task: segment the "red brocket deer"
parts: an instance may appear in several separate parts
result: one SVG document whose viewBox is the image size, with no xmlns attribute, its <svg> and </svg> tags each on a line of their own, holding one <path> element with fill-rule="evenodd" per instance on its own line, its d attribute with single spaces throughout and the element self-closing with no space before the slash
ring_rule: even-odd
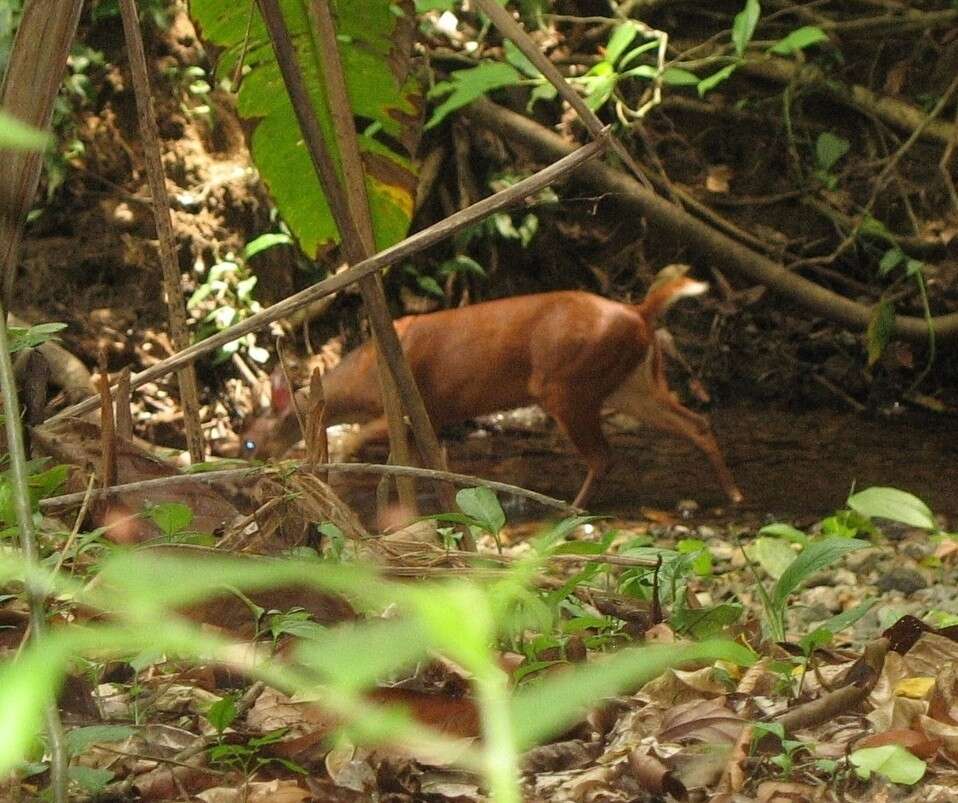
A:
<svg viewBox="0 0 958 803">
<path fill-rule="evenodd" d="M 573 504 L 581 507 L 611 462 L 610 448 L 601 428 L 602 408 L 613 408 L 655 428 L 683 436 L 704 451 L 730 501 L 739 502 L 743 497 L 726 465 L 707 419 L 681 405 L 667 386 L 662 351 L 654 332 L 657 318 L 673 301 L 706 292 L 708 285 L 682 275 L 657 283 L 640 304 L 619 303 L 582 291 L 562 291 L 506 298 L 449 310 L 400 318 L 394 326 L 435 428 L 499 411 L 537 403 L 550 414 L 573 444 L 589 470 Z M 368 343 L 348 354 L 324 379 L 327 424 L 369 422 L 360 431 L 358 442 L 387 438 L 387 429 L 382 407 L 374 348 Z M 280 457 L 303 436 L 287 392 L 278 404 L 274 395 L 274 414 L 255 421 L 244 437 L 244 453 L 258 457 Z"/>
</svg>

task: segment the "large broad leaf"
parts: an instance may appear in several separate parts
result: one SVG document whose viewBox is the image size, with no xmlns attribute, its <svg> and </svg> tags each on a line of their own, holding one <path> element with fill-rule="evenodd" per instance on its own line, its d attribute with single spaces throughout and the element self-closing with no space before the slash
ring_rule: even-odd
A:
<svg viewBox="0 0 958 803">
<path fill-rule="evenodd" d="M 349 97 L 357 124 L 377 249 L 393 244 L 405 237 L 413 210 L 416 180 L 410 158 L 421 134 L 423 101 L 421 87 L 411 72 L 411 52 L 415 24 L 410 0 L 333 0 L 332 5 Z M 251 153 L 283 216 L 308 256 L 340 238 L 305 146 L 263 22 L 255 3 L 239 3 L 232 0 L 190 0 L 190 12 L 204 39 L 222 49 L 217 69 L 220 78 L 233 76 L 240 58 L 247 72 L 238 93 L 238 109 L 242 117 L 259 120 L 251 136 Z M 297 0 L 279 0 L 313 107 L 337 165 L 341 164 L 326 98 L 319 44 L 308 23 L 307 3 Z"/>
</svg>

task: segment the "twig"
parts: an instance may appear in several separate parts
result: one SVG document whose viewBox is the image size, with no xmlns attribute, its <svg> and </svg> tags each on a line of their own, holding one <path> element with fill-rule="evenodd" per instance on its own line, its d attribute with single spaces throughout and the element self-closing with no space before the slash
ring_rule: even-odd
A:
<svg viewBox="0 0 958 803">
<path fill-rule="evenodd" d="M 54 572 L 55 575 L 61 570 L 63 563 L 78 535 L 83 522 L 85 520 L 87 511 L 90 503 L 93 497 L 94 487 L 96 479 L 95 475 L 91 472 L 88 482 L 86 490 L 83 494 L 82 502 L 69 536 L 67 540 L 61 549 Z"/>
<path fill-rule="evenodd" d="M 229 343 L 285 317 L 295 310 L 302 308 L 355 282 L 362 277 L 410 257 L 471 226 L 479 220 L 519 202 L 572 172 L 605 150 L 608 140 L 605 136 L 575 150 L 537 173 L 427 228 L 331 277 L 285 299 L 231 327 L 185 349 L 132 376 L 131 384 L 134 389 L 159 378 Z M 80 416 L 95 408 L 99 402 L 95 399 L 88 399 L 61 411 L 48 420 L 55 421 L 70 416 Z"/>
<path fill-rule="evenodd" d="M 166 191 L 165 176 L 162 164 L 159 134 L 154 112 L 145 56 L 137 13 L 133 0 L 120 0 L 120 7 L 135 96 L 145 164 L 153 202 L 152 206 L 155 220 L 171 338 L 174 348 L 182 349 L 188 346 L 190 341 L 182 292 L 169 199 Z M 205 449 L 199 414 L 199 396 L 194 368 L 190 365 L 181 368 L 177 373 L 188 448 L 192 462 L 199 463 L 205 459 Z"/>
</svg>

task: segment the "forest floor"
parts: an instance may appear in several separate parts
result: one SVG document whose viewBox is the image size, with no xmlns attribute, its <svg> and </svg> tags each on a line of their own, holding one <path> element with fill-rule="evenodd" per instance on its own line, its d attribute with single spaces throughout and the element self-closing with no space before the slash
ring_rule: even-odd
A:
<svg viewBox="0 0 958 803">
<path fill-rule="evenodd" d="M 726 632 L 747 641 L 769 615 L 759 587 L 782 577 L 792 543 L 763 527 L 784 523 L 809 536 L 857 535 L 869 545 L 811 574 L 788 598 L 788 642 L 769 644 L 756 670 L 720 678 L 701 669 L 675 670 L 602 706 L 612 720 L 598 725 L 594 716 L 526 757 L 524 781 L 528 800 L 624 801 L 725 789 L 744 800 L 958 800 L 958 646 L 948 629 L 958 618 L 958 504 L 958 432 L 955 353 L 943 354 L 917 393 L 910 385 L 927 358 L 922 349 L 896 343 L 871 367 L 860 338 L 705 266 L 696 266 L 713 282 L 714 296 L 675 309 L 669 325 L 694 371 L 676 370 L 673 384 L 685 398 L 706 387 L 709 415 L 746 502 L 729 507 L 703 458 L 682 440 L 608 424 L 617 462 L 596 493 L 593 511 L 603 518 L 576 529 L 573 541 L 606 543 L 628 558 L 653 547 L 677 555 L 697 541 L 709 555 L 708 569 L 681 569 L 681 594 L 690 607 L 708 612 L 732 601 L 745 611 Z M 92 369 L 104 349 L 111 373 L 129 365 L 138 371 L 171 354 L 130 93 L 110 64 L 96 77 L 98 101 L 77 111 L 69 130 L 84 152 L 64 162 L 65 178 L 29 229 L 14 312 L 31 322 L 63 321 L 63 345 Z M 161 775 L 211 727 L 205 718 L 211 699 L 250 688 L 228 689 L 216 674 L 159 665 L 133 683 L 127 673 L 104 674 L 92 692 L 102 721 L 126 721 L 148 688 L 147 730 L 128 743 L 121 767 L 112 752 L 90 753 L 89 765 L 114 768 L 114 790 L 160 801 L 188 793 L 205 800 L 484 800 L 477 778 L 399 751 L 332 753 L 318 743 L 330 728 L 305 706 L 262 688 L 233 724 L 231 740 L 246 744 L 282 728 L 285 747 L 262 746 L 262 762 L 180 763 L 183 773 Z M 209 283 L 209 268 L 229 263 L 251 238 L 272 228 L 269 202 L 249 164 L 240 127 L 226 101 L 212 94 L 216 125 L 182 104 L 183 70 L 204 60 L 181 14 L 154 46 L 167 171 L 178 199 L 174 217 L 187 294 Z M 638 296 L 657 266 L 684 256 L 682 249 L 625 237 L 620 247 L 603 249 L 623 228 L 607 217 L 584 222 L 582 197 L 541 216 L 539 237 L 528 247 L 505 241 L 484 245 L 494 295 L 572 286 Z M 533 413 L 460 429 L 447 440 L 450 469 L 570 500 L 585 469 L 549 421 Z M 199 366 L 205 431 L 214 454 L 231 455 L 256 408 L 266 374 L 248 349 Z M 639 636 L 648 643 L 679 642 L 693 633 L 646 607 L 636 616 L 583 593 L 570 595 L 562 616 L 618 617 L 619 630 L 584 624 L 525 657 L 549 668 Z M 301 379 L 315 363 L 327 367 L 359 339 L 358 295 L 346 291 L 310 322 L 286 326 L 302 356 L 293 370 Z M 195 305 L 196 326 L 220 303 L 237 304 L 240 316 L 254 311 L 231 294 L 242 277 L 255 273 L 262 304 L 278 300 L 314 278 L 287 246 L 280 246 L 238 267 L 225 294 Z M 174 383 L 169 377 L 144 388 L 133 404 L 135 435 L 164 450 L 182 451 L 184 442 Z M 871 486 L 902 488 L 925 502 L 937 517 L 932 529 L 848 515 L 846 498 Z M 848 759 L 857 748 L 902 745 L 927 764 L 920 784 L 861 778 Z M 723 138 L 725 154 L 763 151 L 768 131 L 717 123 L 714 137 L 685 141 L 668 169 L 694 163 L 716 181 L 709 145 Z M 556 516 L 525 499 L 499 495 L 508 523 L 499 536 L 506 554 L 518 556 Z M 463 277 L 448 286 L 442 302 L 415 291 L 406 274 L 394 269 L 386 283 L 399 314 L 482 296 L 487 288 Z M 376 476 L 338 475 L 331 487 L 368 527 L 375 527 Z M 801 710 L 778 745 L 742 742 L 744 722 L 770 722 Z M 859 698 L 812 711 L 835 692 L 834 680 L 864 666 L 873 673 Z M 856 608 L 861 614 L 823 640 L 820 653 L 800 654 L 799 639 Z M 452 706 L 469 680 L 444 666 L 442 679 L 418 680 Z M 796 233 L 831 228 L 806 209 L 777 212 L 773 221 Z M 943 269 L 933 290 L 940 304 L 953 304 L 958 275 Z M 921 639 L 885 629 L 905 615 L 926 621 Z M 426 723 L 473 740 L 475 727 L 456 728 L 419 712 Z M 736 222 L 749 229 L 762 214 L 742 209 Z M 616 605 L 624 605 L 616 578 L 603 586 Z M 884 651 L 877 663 L 868 650 L 885 634 Z M 645 578 L 643 605 L 661 591 Z M 498 546 L 488 537 L 479 545 L 491 555 Z M 72 713 L 88 725 L 89 705 Z M 381 464 L 387 455 L 374 449 L 366 457 Z M 246 514 L 263 502 L 245 496 Z M 476 152 L 487 133 L 472 132 Z"/>
</svg>

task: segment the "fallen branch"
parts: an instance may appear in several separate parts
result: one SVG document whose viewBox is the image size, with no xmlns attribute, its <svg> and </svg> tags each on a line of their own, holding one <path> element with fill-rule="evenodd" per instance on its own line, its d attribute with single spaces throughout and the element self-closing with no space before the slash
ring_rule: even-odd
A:
<svg viewBox="0 0 958 803">
<path fill-rule="evenodd" d="M 316 465 L 314 469 L 334 473 L 385 474 L 397 476 L 407 476 L 438 480 L 466 487 L 480 486 L 511 495 L 527 498 L 544 506 L 572 513 L 583 512 L 564 501 L 513 485 L 459 473 L 407 466 L 354 463 L 325 463 Z M 253 466 L 245 468 L 190 474 L 180 474 L 113 486 L 94 490 L 90 493 L 80 492 L 47 498 L 40 501 L 40 509 L 45 512 L 76 506 L 88 498 L 95 499 L 120 495 L 170 485 L 194 482 L 213 484 L 222 482 L 253 481 L 268 471 L 275 472 L 277 468 L 270 466 Z M 294 462 L 281 464 L 290 467 L 300 465 Z"/>
</svg>

